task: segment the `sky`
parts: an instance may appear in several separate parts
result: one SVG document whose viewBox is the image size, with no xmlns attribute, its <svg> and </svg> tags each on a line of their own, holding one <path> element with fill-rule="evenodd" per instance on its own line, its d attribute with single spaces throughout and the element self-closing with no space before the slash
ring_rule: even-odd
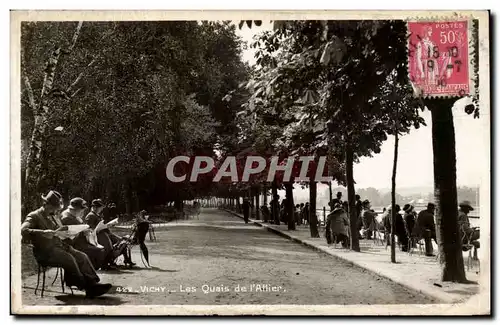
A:
<svg viewBox="0 0 500 325">
<path fill-rule="evenodd" d="M 480 119 L 475 119 L 464 112 L 464 106 L 469 103 L 470 99 L 465 98 L 456 102 L 453 109 L 455 129 L 457 162 L 457 186 L 478 186 L 481 182 L 481 167 L 487 165 L 488 158 L 485 154 L 489 147 L 489 133 L 484 131 L 489 129 L 490 114 L 482 114 Z M 426 109 L 421 116 L 425 119 L 427 126 L 417 130 L 413 129 L 409 134 L 400 137 L 397 171 L 397 188 L 420 187 L 433 187 L 433 158 L 431 116 L 430 112 Z M 356 188 L 365 188 L 369 187 L 382 188 L 390 188 L 393 164 L 394 148 L 394 136 L 389 136 L 388 140 L 383 143 L 380 153 L 371 157 L 364 157 L 354 167 L 354 176 L 356 183 Z M 263 31 L 272 29 L 271 23 L 263 22 L 262 27 L 249 29 L 246 25 L 240 30 L 236 33 L 249 44 L 254 36 Z M 251 64 L 256 63 L 253 57 L 255 50 L 248 47 L 243 52 L 243 59 Z"/>
</svg>

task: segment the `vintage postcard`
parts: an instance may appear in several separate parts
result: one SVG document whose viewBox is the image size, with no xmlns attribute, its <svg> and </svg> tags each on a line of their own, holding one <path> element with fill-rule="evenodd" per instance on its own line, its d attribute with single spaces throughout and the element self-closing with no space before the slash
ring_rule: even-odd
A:
<svg viewBox="0 0 500 325">
<path fill-rule="evenodd" d="M 483 11 L 80 11 L 11 11 L 11 313 L 17 315 L 491 315 L 491 272 L 489 12 Z"/>
</svg>

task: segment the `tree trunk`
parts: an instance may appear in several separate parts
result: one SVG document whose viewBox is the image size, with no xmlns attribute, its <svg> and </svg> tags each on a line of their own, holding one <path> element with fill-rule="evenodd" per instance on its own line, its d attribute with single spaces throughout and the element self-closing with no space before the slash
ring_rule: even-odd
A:
<svg viewBox="0 0 500 325">
<path fill-rule="evenodd" d="M 309 203 L 310 201 L 309 207 L 310 211 L 309 212 L 309 222 L 311 237 L 314 238 L 318 238 L 320 237 L 318 229 L 318 225 L 316 213 L 316 209 L 317 189 L 317 182 L 313 181 L 310 181 L 309 186 Z"/>
<path fill-rule="evenodd" d="M 31 209 L 31 202 L 36 196 L 39 190 L 38 186 L 42 175 L 42 165 L 43 161 L 41 156 L 47 136 L 48 117 L 50 108 L 49 95 L 52 89 L 56 70 L 62 51 L 61 47 L 57 47 L 51 54 L 46 63 L 44 78 L 41 91 L 40 100 L 40 105 L 36 105 L 35 97 L 27 75 L 24 79 L 28 93 L 29 103 L 32 110 L 35 121 L 30 143 L 26 165 L 25 178 L 25 186 L 23 195 L 23 200 L 27 208 Z M 71 52 L 78 38 L 83 22 L 79 22 L 75 32 L 73 36 L 71 44 L 68 51 Z"/>
<path fill-rule="evenodd" d="M 458 223 L 458 209 L 456 181 L 456 149 L 452 107 L 455 100 L 447 99 L 432 99 L 426 101 L 426 105 L 431 111 L 434 166 L 434 186 L 436 205 L 436 228 L 441 260 L 444 264 L 442 276 L 442 281 L 448 281 L 466 283 L 467 281 L 465 273 L 461 241 Z"/>
<path fill-rule="evenodd" d="M 294 210 L 293 189 L 293 183 L 290 182 L 285 184 L 286 197 L 286 202 L 287 206 L 285 207 L 286 211 L 287 218 L 288 230 L 294 230 L 296 229 L 295 225 Z"/>
<path fill-rule="evenodd" d="M 396 129 L 395 136 L 394 156 L 393 161 L 392 181 L 391 198 L 391 204 L 392 208 L 391 219 L 391 262 L 396 264 L 395 235 L 396 209 L 396 177 L 397 169 L 398 149 L 398 145 L 399 139 L 397 130 Z"/>
<path fill-rule="evenodd" d="M 278 193 L 276 180 L 275 179 L 272 183 L 272 198 L 274 203 L 273 203 L 277 208 L 272 207 L 272 217 L 274 221 L 274 224 L 279 225 L 280 225 L 279 214 L 279 202 L 276 202 L 276 200 Z"/>
<path fill-rule="evenodd" d="M 358 252 L 360 251 L 358 231 L 358 218 L 355 206 L 355 191 L 354 184 L 353 171 L 354 157 L 352 148 L 350 144 L 348 143 L 345 150 L 346 160 L 346 175 L 347 189 L 349 209 L 350 221 L 350 231 L 351 245 L 351 249 Z"/>
</svg>

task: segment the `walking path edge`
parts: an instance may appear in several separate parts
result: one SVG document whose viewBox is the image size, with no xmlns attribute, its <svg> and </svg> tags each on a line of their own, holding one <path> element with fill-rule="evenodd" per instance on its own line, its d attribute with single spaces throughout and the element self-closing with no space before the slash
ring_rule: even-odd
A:
<svg viewBox="0 0 500 325">
<path fill-rule="evenodd" d="M 431 286 L 427 284 L 423 284 L 417 281 L 406 281 L 394 277 L 381 270 L 364 263 L 360 263 L 354 260 L 343 256 L 334 250 L 322 247 L 312 242 L 292 235 L 284 232 L 269 225 L 264 224 L 258 220 L 249 219 L 250 222 L 257 226 L 265 228 L 269 231 L 278 235 L 316 250 L 327 254 L 344 261 L 351 265 L 362 268 L 381 277 L 382 277 L 400 285 L 410 290 L 418 292 L 438 300 L 441 303 L 445 303 L 449 304 L 454 303 L 463 303 L 472 297 L 464 297 L 442 291 L 437 287 Z M 243 215 L 230 210 L 224 209 L 222 210 L 244 220 Z"/>
</svg>

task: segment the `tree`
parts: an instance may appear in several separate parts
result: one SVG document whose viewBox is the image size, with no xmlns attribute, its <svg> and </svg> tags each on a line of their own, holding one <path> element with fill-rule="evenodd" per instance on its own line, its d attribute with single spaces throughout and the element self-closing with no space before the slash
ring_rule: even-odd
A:
<svg viewBox="0 0 500 325">
<path fill-rule="evenodd" d="M 432 99 L 423 99 L 424 104 L 431 110 L 434 172 L 434 196 L 437 204 L 436 215 L 436 229 L 441 260 L 443 264 L 442 281 L 448 281 L 464 283 L 470 282 L 466 279 L 461 245 L 462 241 L 458 224 L 458 208 L 456 178 L 456 149 L 452 107 L 457 99 L 451 98 L 440 98 Z M 473 103 L 465 107 L 466 113 L 473 114 L 474 118 L 479 118 L 479 84 L 478 69 L 479 65 L 478 20 L 473 20 L 472 25 L 472 37 L 470 41 L 474 52 L 468 54 L 472 57 L 472 62 L 475 90 L 471 95 Z"/>
<path fill-rule="evenodd" d="M 263 34 L 257 42 L 261 49 L 257 53 L 258 68 L 252 86 L 256 89 L 253 95 L 254 107 L 260 115 L 273 114 L 273 119 L 283 130 L 277 141 L 285 146 L 315 154 L 321 154 L 332 150 L 337 161 L 337 174 L 334 178 L 347 185 L 351 226 L 352 250 L 359 250 L 357 231 L 358 218 L 354 204 L 354 184 L 353 165 L 362 156 L 369 156 L 380 151 L 380 145 L 393 130 L 394 111 L 388 104 L 402 100 L 405 104 L 401 120 L 402 128 L 408 132 L 411 126 L 423 124 L 423 119 L 418 116 L 418 102 L 410 100 L 411 90 L 408 86 L 406 67 L 406 24 L 401 21 L 299 21 L 287 22 L 279 21 L 275 32 Z M 395 45 L 389 47 L 380 45 L 390 42 Z M 399 89 L 394 92 L 391 87 Z"/>
<path fill-rule="evenodd" d="M 456 162 L 455 139 L 452 110 L 454 99 L 434 99 L 425 101 L 427 106 L 431 111 L 434 166 L 434 190 L 437 208 L 436 215 L 436 229 L 439 246 L 439 250 L 441 253 L 441 260 L 444 264 L 442 277 L 442 281 L 462 282 L 467 282 L 464 269 L 464 265 L 461 245 L 456 244 L 462 242 L 460 235 L 458 224 L 458 209 L 456 181 Z"/>
</svg>

